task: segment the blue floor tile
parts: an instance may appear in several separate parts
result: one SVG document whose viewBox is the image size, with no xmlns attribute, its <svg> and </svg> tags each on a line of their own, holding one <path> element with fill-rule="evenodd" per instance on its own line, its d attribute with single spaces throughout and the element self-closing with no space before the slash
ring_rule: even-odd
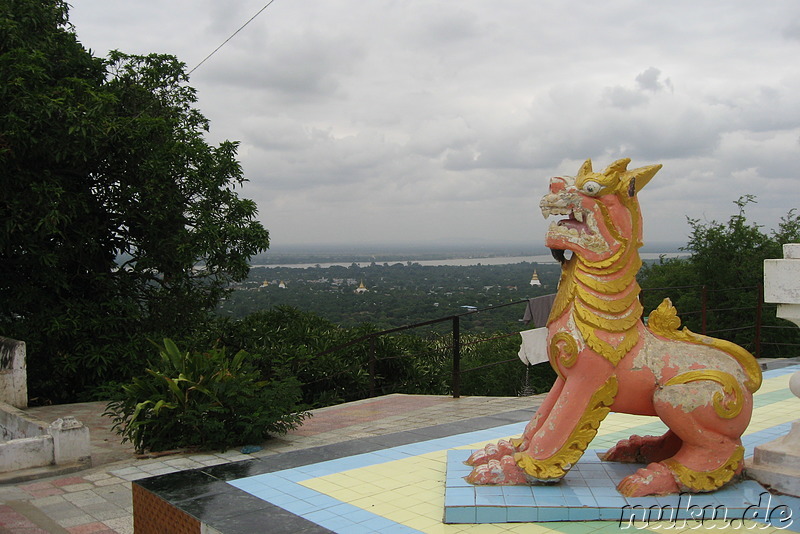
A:
<svg viewBox="0 0 800 534">
<path fill-rule="evenodd" d="M 595 520 L 599 519 L 599 512 L 597 508 L 585 507 L 577 507 L 573 506 L 568 508 L 567 516 L 570 521 L 586 521 Z"/>
<path fill-rule="evenodd" d="M 532 507 L 509 507 L 507 510 L 507 522 L 534 522 L 539 521 L 538 508 Z"/>
<path fill-rule="evenodd" d="M 445 495 L 445 507 L 451 507 L 476 506 L 476 499 L 474 489 L 472 488 L 454 487 L 456 488 L 446 488 Z"/>
<path fill-rule="evenodd" d="M 502 495 L 488 495 L 478 492 L 475 496 L 475 504 L 479 509 L 482 507 L 501 507 L 505 506 L 505 500 Z"/>
<path fill-rule="evenodd" d="M 532 494 L 527 496 L 504 496 L 505 505 L 511 507 L 534 507 L 535 503 Z"/>
<path fill-rule="evenodd" d="M 538 521 L 544 522 L 555 521 L 569 521 L 569 512 L 567 508 L 563 507 L 538 507 Z"/>
<path fill-rule="evenodd" d="M 480 506 L 476 508 L 476 523 L 503 523 L 507 522 L 507 509 L 503 504 L 498 506 Z"/>
<path fill-rule="evenodd" d="M 475 523 L 476 519 L 476 506 L 470 506 L 458 507 L 454 506 L 445 508 L 445 523 Z"/>
<path fill-rule="evenodd" d="M 533 500 L 533 486 L 520 485 L 522 486 L 502 486 L 502 493 L 505 498 L 511 497 L 521 497 L 526 498 L 532 502 Z"/>
</svg>

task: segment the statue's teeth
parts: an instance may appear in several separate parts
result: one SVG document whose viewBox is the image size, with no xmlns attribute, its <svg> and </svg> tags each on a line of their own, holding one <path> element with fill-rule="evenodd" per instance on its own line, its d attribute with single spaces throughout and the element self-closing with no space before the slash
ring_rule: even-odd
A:
<svg viewBox="0 0 800 534">
<path fill-rule="evenodd" d="M 584 222 L 584 218 L 583 213 L 581 210 L 578 210 L 573 212 L 573 214 L 577 221 L 582 223 Z"/>
</svg>

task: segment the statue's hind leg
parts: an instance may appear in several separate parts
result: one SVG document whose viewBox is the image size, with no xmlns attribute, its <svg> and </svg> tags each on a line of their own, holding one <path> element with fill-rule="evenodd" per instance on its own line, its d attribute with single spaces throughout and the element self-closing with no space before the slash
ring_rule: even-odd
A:
<svg viewBox="0 0 800 534">
<path fill-rule="evenodd" d="M 632 497 L 673 493 L 684 491 L 695 492 L 712 491 L 731 481 L 743 469 L 743 452 L 740 437 L 749 422 L 753 398 L 748 394 L 737 398 L 736 415 L 732 417 L 723 417 L 732 414 L 713 404 L 714 394 L 720 389 L 718 384 L 705 380 L 681 384 L 669 385 L 656 392 L 654 404 L 658 415 L 681 441 L 681 446 L 672 457 L 652 463 L 622 480 L 617 487 L 621 494 Z M 709 399 L 702 405 L 702 399 Z"/>
</svg>

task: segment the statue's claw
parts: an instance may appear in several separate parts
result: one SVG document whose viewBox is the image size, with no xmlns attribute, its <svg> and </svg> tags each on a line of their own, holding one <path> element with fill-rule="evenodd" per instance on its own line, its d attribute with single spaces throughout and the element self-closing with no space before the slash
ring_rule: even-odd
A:
<svg viewBox="0 0 800 534">
<path fill-rule="evenodd" d="M 638 470 L 633 474 L 626 477 L 618 484 L 617 489 L 621 494 L 627 497 L 639 497 L 651 495 L 664 495 L 668 494 L 679 493 L 680 490 L 675 477 L 668 467 L 660 463 L 651 463 L 646 468 L 642 468 Z"/>
<path fill-rule="evenodd" d="M 479 485 L 522 485 L 527 483 L 523 470 L 518 467 L 513 457 L 509 456 L 504 456 L 499 459 L 492 459 L 485 463 L 476 466 L 470 474 L 466 477 L 466 481 L 472 484 Z"/>
<path fill-rule="evenodd" d="M 491 460 L 499 460 L 506 456 L 512 455 L 516 450 L 514 446 L 508 440 L 501 440 L 496 444 L 490 443 L 483 448 L 476 451 L 465 461 L 466 465 L 476 466 L 488 463 Z"/>
</svg>

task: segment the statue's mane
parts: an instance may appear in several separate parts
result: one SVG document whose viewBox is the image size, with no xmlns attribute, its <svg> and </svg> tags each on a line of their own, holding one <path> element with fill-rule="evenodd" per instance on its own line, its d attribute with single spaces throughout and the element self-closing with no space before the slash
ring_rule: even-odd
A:
<svg viewBox="0 0 800 534">
<path fill-rule="evenodd" d="M 640 288 L 635 278 L 642 265 L 638 250 L 641 246 L 642 221 L 637 195 L 660 169 L 662 165 L 654 165 L 628 170 L 630 158 L 616 160 L 602 172 L 594 172 L 590 158 L 585 161 L 575 179 L 576 188 L 580 191 L 587 182 L 592 181 L 600 185 L 607 194 L 615 195 L 621 207 L 629 213 L 630 229 L 618 228 L 606 204 L 598 199 L 599 216 L 610 235 L 619 245 L 616 251 L 606 259 L 592 261 L 573 251 L 573 257 L 563 267 L 559 291 L 549 321 L 559 318 L 571 307 L 576 324 L 588 346 L 613 363 L 617 363 L 635 346 L 639 339 L 638 324 L 641 320 L 643 308 L 639 300 Z M 601 337 L 597 331 L 609 334 Z"/>
</svg>

